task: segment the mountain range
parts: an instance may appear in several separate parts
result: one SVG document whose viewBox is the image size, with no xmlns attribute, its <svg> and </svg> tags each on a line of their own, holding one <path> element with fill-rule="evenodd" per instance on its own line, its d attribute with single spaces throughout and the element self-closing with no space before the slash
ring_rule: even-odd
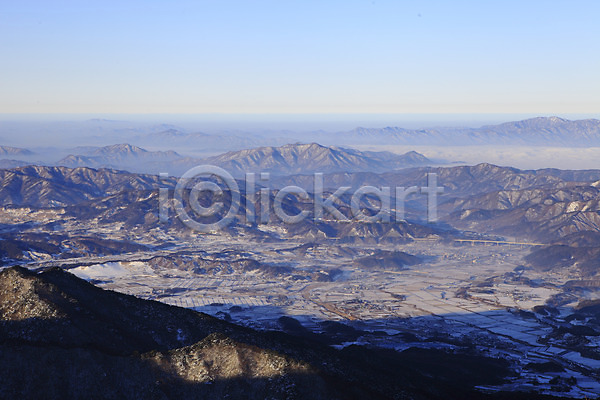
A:
<svg viewBox="0 0 600 400">
<path fill-rule="evenodd" d="M 299 173 L 325 172 L 387 171 L 412 166 L 427 165 L 433 163 L 426 156 L 413 151 L 400 155 L 389 152 L 376 152 L 324 146 L 315 143 L 305 144 L 298 143 L 275 147 L 262 147 L 231 152 L 207 158 L 184 157 L 173 151 L 151 151 L 129 144 L 122 144 L 100 147 L 81 147 L 73 149 L 79 154 L 71 154 L 55 163 L 58 166 L 120 169 L 140 173 L 156 173 L 165 171 L 173 175 L 181 175 L 194 166 L 206 164 L 222 167 L 236 177 L 242 177 L 248 172 L 269 172 L 276 175 Z M 7 167 L 20 166 L 19 162 L 12 163 L 6 160 Z"/>
<path fill-rule="evenodd" d="M 578 184 L 564 183 L 554 186 L 542 186 L 523 189 L 493 191 L 488 193 L 455 200 L 442 205 L 442 209 L 448 210 L 449 214 L 443 218 L 457 228 L 527 238 L 544 243 L 575 233 L 585 231 L 600 231 L 600 206 L 598 198 L 600 194 L 599 182 Z"/>
<path fill-rule="evenodd" d="M 119 169 L 139 171 L 140 167 L 145 168 L 151 168 L 151 165 L 163 163 L 183 158 L 174 151 L 148 151 L 139 147 L 128 144 L 119 144 L 114 145 L 94 148 L 83 148 L 84 153 L 76 155 L 70 155 L 58 161 L 56 164 L 61 166 L 74 167 L 84 166 L 97 168 L 101 167 Z"/>
<path fill-rule="evenodd" d="M 134 190 L 138 191 L 151 190 L 158 188 L 162 181 L 155 175 L 142 175 L 113 170 L 84 168 L 51 167 L 39 166 L 27 166 L 14 169 L 0 170 L 0 205 L 22 205 L 40 207 L 60 206 L 77 204 L 83 201 L 116 193 L 125 192 Z M 174 185 L 172 180 L 170 185 Z"/>
<path fill-rule="evenodd" d="M 413 151 L 401 155 L 397 155 L 389 152 L 363 152 L 357 150 L 323 146 L 316 143 L 304 144 L 297 143 L 276 147 L 265 147 L 231 152 L 201 160 L 202 163 L 219 166 L 233 174 L 238 176 L 248 172 L 268 172 L 278 175 L 287 175 L 296 173 L 309 174 L 315 172 L 346 172 L 369 171 L 380 172 L 415 166 L 431 164 L 431 160 L 423 155 Z"/>
<path fill-rule="evenodd" d="M 380 172 L 433 163 L 424 156 L 411 152 L 404 155 L 382 152 L 358 151 L 348 146 L 385 145 L 416 145 L 449 146 L 472 145 L 561 146 L 575 147 L 588 146 L 600 146 L 600 121 L 593 119 L 573 121 L 557 117 L 540 117 L 531 119 L 475 128 L 447 128 L 407 129 L 399 127 L 369 128 L 360 127 L 349 131 L 329 132 L 271 132 L 262 134 L 237 132 L 214 134 L 191 132 L 168 125 L 135 128 L 123 123 L 97 122 L 102 126 L 93 128 L 93 132 L 103 133 L 104 141 L 115 138 L 161 150 L 152 151 L 127 143 L 105 146 L 82 146 L 70 149 L 67 154 L 65 149 L 45 150 L 35 154 L 31 150 L 14 147 L 0 146 L 0 167 L 7 168 L 31 164 L 120 169 L 141 173 L 167 172 L 173 175 L 180 175 L 193 166 L 205 163 L 221 166 L 238 176 L 246 172 L 269 172 L 276 175 L 299 173 L 309 173 L 330 168 L 329 172 Z M 216 143 L 220 149 L 232 149 L 226 153 L 209 157 L 197 155 L 214 153 Z M 274 143 L 297 142 L 300 138 L 302 143 L 255 147 L 267 142 Z M 165 149 L 166 145 L 179 151 Z M 60 154 L 57 158 L 52 159 L 52 154 Z"/>
<path fill-rule="evenodd" d="M 600 170 L 572 171 L 546 169 L 531 171 L 485 164 L 472 166 L 440 167 L 418 167 L 377 174 L 370 172 L 324 174 L 325 192 L 345 185 L 356 188 L 367 185 L 374 186 L 418 187 L 427 185 L 427 173 L 436 173 L 438 184 L 445 188 L 439 196 L 438 214 L 442 221 L 457 229 L 526 238 L 544 243 L 581 231 L 600 231 L 599 204 Z M 9 170 L 0 170 L 0 205 L 17 207 L 64 207 L 63 221 L 69 218 L 105 224 L 122 223 L 130 230 L 157 223 L 158 187 L 174 188 L 177 182 L 176 177 L 166 178 L 106 169 L 26 166 Z M 289 238 L 307 235 L 316 239 L 332 237 L 345 241 L 359 237 L 363 240 L 380 240 L 394 236 L 399 238 L 420 237 L 432 234 L 445 235 L 434 226 L 391 224 L 372 225 L 358 222 L 338 225 L 332 221 L 311 222 L 307 221 L 297 224 L 278 224 L 279 234 Z M 415 195 L 407 198 L 405 206 L 409 218 L 425 219 L 427 196 Z M 306 175 L 292 175 L 272 178 L 271 186 L 298 185 L 312 191 L 313 177 Z M 303 210 L 311 211 L 312 203 L 291 196 L 282 202 L 287 214 L 294 215 Z M 349 216 L 349 198 L 342 196 L 339 210 Z M 266 235 L 260 230 L 246 225 L 246 234 L 258 237 Z M 242 182 L 242 208 L 247 203 Z M 367 206 L 371 200 L 366 196 L 363 200 Z"/>
<path fill-rule="evenodd" d="M 267 146 L 279 146 L 300 141 L 304 143 L 316 142 L 326 146 L 345 147 L 360 145 L 420 145 L 443 146 L 478 145 L 559 146 L 577 147 L 588 146 L 600 146 L 600 119 L 570 120 L 557 117 L 538 117 L 529 119 L 479 127 L 445 127 L 410 129 L 396 126 L 380 127 L 358 127 L 350 130 L 325 132 L 320 130 L 298 132 L 286 130 L 257 132 L 236 130 L 208 133 L 193 131 L 167 124 L 152 125 L 122 121 L 91 120 L 82 122 L 48 123 L 40 127 L 36 125 L 0 122 L 0 129 L 11 133 L 11 143 L 34 143 L 40 138 L 27 140 L 28 136 L 35 135 L 42 129 L 48 137 L 56 136 L 68 141 L 105 145 L 109 143 L 124 142 L 152 149 L 175 150 L 189 157 L 203 158 L 218 151 L 234 151 Z M 100 147 L 78 147 L 65 155 L 65 149 L 50 149 L 36 150 L 35 157 L 47 164 L 52 152 L 62 154 L 60 158 L 70 155 L 75 156 L 64 160 L 65 165 L 72 166 L 99 162 L 103 165 L 107 165 L 104 159 L 96 159 L 106 154 L 91 154 Z M 34 155 L 30 150 L 13 147 L 1 146 L 0 156 L 31 162 Z M 19 142 L 20 137 L 27 142 Z"/>
<path fill-rule="evenodd" d="M 315 131 L 298 132 L 288 131 L 265 132 L 261 133 L 235 131 L 209 134 L 200 132 L 187 132 L 181 128 L 171 128 L 163 130 L 156 130 L 146 135 L 133 135 L 130 140 L 145 146 L 161 146 L 165 143 L 182 148 L 204 149 L 210 151 L 227 149 L 236 150 L 252 147 L 263 146 L 267 143 L 279 145 L 296 141 L 315 142 L 331 146 L 374 145 L 462 145 L 498 145 L 575 146 L 600 145 L 600 120 L 595 119 L 573 120 L 553 116 L 534 118 L 478 127 L 445 127 L 410 129 L 396 126 L 378 127 L 359 127 L 349 130 L 331 132 Z"/>
<path fill-rule="evenodd" d="M 198 132 L 187 133 L 183 128 L 158 130 L 146 135 L 136 135 L 131 138 L 138 143 L 148 146 L 155 146 L 169 143 L 173 146 L 180 146 L 211 150 L 228 148 L 235 150 L 251 147 L 262 146 L 266 143 L 282 144 L 300 140 L 304 142 L 317 142 L 325 145 L 338 146 L 363 145 L 388 145 L 392 144 L 413 145 L 494 145 L 574 146 L 600 145 L 600 120 L 595 119 L 573 120 L 553 116 L 534 118 L 478 127 L 445 127 L 410 129 L 396 126 L 378 127 L 359 127 L 349 130 L 331 132 L 315 131 L 298 132 L 284 131 L 257 133 L 236 131 L 213 134 Z"/>
<path fill-rule="evenodd" d="M 594 119 L 578 120 L 574 121 L 557 117 L 539 117 L 525 120 L 504 123 L 496 125 L 487 125 L 477 128 L 453 128 L 407 129 L 398 127 L 368 128 L 359 127 L 347 132 L 339 132 L 327 137 L 331 142 L 340 143 L 345 145 L 360 144 L 393 144 L 416 145 L 522 145 L 549 146 L 579 146 L 600 145 L 600 120 Z"/>
</svg>

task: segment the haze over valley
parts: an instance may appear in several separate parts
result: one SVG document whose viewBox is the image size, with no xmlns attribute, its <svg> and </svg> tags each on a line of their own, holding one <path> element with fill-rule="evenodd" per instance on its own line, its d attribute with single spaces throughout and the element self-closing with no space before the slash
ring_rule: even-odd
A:
<svg viewBox="0 0 600 400">
<path fill-rule="evenodd" d="M 265 131 L 255 128 L 247 131 L 228 128 L 229 124 L 222 122 L 221 129 L 212 128 L 208 134 L 202 131 L 202 124 L 180 121 L 187 129 L 176 125 L 151 122 L 103 119 L 75 120 L 67 122 L 53 121 L 24 121 L 17 118 L 0 121 L 0 131 L 7 133 L 2 136 L 4 148 L 0 152 L 0 166 L 7 167 L 23 166 L 28 163 L 74 167 L 113 168 L 148 173 L 167 172 L 180 175 L 200 161 L 225 165 L 225 158 L 236 157 L 238 151 L 261 148 L 279 148 L 297 143 L 308 144 L 315 143 L 322 146 L 371 152 L 386 152 L 400 155 L 415 151 L 427 157 L 429 164 L 458 163 L 469 165 L 484 162 L 527 169 L 549 168 L 578 169 L 593 169 L 600 154 L 600 121 L 594 119 L 572 120 L 556 117 L 539 117 L 524 120 L 477 127 L 422 127 L 422 129 L 395 127 L 316 130 L 272 129 Z M 381 171 L 425 163 L 425 160 L 410 160 L 364 165 L 349 165 L 349 159 L 346 168 L 351 171 L 364 170 Z M 306 166 L 295 165 L 299 172 Z"/>
</svg>

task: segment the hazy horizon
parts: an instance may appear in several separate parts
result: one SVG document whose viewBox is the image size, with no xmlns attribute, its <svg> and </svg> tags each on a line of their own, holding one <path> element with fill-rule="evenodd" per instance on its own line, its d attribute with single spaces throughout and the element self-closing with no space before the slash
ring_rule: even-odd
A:
<svg viewBox="0 0 600 400">
<path fill-rule="evenodd" d="M 42 114 L 30 113 L 18 113 L 14 114 L 0 113 L 0 122 L 33 123 L 73 123 L 100 120 L 108 122 L 125 122 L 176 125 L 182 128 L 194 130 L 249 130 L 321 130 L 326 131 L 347 130 L 359 127 L 371 128 L 398 127 L 409 129 L 421 129 L 445 127 L 459 127 L 478 128 L 485 125 L 490 125 L 542 117 L 554 116 L 569 120 L 600 119 L 600 113 L 556 114 L 531 113 L 515 114 L 496 113 L 474 114 L 357 114 L 352 113 L 342 114 L 188 114 L 108 114 L 100 113 L 64 114 L 46 113 Z"/>
</svg>

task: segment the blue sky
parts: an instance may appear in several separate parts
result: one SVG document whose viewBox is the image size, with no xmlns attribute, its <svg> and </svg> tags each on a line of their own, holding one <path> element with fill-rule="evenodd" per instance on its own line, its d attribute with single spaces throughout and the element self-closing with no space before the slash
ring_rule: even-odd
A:
<svg viewBox="0 0 600 400">
<path fill-rule="evenodd" d="M 600 114 L 600 2 L 594 1 L 308 1 L 118 1 L 0 1 L 0 113 L 178 113 L 189 114 L 226 113 L 244 114 L 361 113 L 371 114 L 442 113 L 473 114 L 479 113 Z"/>
</svg>

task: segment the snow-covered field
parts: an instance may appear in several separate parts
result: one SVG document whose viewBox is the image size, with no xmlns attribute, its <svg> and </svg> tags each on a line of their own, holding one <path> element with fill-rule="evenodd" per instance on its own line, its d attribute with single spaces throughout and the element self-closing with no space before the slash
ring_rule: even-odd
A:
<svg viewBox="0 0 600 400">
<path fill-rule="evenodd" d="M 152 270 L 143 262 L 132 262 L 110 262 L 102 264 L 96 264 L 89 266 L 82 266 L 68 270 L 70 272 L 79 277 L 86 280 L 107 281 L 112 281 L 119 278 L 133 278 L 142 275 L 152 276 L 153 274 Z"/>
</svg>

